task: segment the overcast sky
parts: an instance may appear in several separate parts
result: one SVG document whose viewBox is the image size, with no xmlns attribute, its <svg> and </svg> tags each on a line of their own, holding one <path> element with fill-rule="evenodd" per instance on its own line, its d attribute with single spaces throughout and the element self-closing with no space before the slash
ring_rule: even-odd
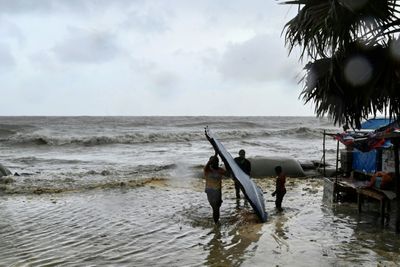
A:
<svg viewBox="0 0 400 267">
<path fill-rule="evenodd" d="M 227 115 L 263 115 L 267 116 L 288 115 L 313 116 L 313 107 L 298 99 L 302 86 L 296 83 L 301 77 L 302 65 L 295 54 L 289 56 L 281 34 L 284 24 L 294 16 L 297 7 L 283 6 L 272 0 L 204 0 L 200 1 L 172 0 L 0 0 L 0 72 L 2 100 L 0 115 Z"/>
</svg>

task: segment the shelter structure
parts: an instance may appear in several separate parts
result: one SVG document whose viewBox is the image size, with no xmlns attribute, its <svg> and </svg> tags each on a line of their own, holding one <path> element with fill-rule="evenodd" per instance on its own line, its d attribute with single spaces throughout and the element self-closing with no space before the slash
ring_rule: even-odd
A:
<svg viewBox="0 0 400 267">
<path fill-rule="evenodd" d="M 400 130 L 398 122 L 394 122 L 384 118 L 366 120 L 359 130 L 352 130 L 346 129 L 341 133 L 337 133 L 333 134 L 324 132 L 324 136 L 323 161 L 325 158 L 325 147 L 326 137 L 330 137 L 337 141 L 336 166 L 335 178 L 325 178 L 325 182 L 324 195 L 331 195 L 332 201 L 339 202 L 343 196 L 354 196 L 358 203 L 358 209 L 361 213 L 363 199 L 370 198 L 380 201 L 380 214 L 382 223 L 394 212 L 391 208 L 392 204 L 396 204 L 396 231 L 400 233 L 400 196 L 400 189 L 399 156 Z M 339 150 L 339 143 L 344 144 L 345 149 Z M 382 182 L 385 177 L 385 183 Z"/>
</svg>

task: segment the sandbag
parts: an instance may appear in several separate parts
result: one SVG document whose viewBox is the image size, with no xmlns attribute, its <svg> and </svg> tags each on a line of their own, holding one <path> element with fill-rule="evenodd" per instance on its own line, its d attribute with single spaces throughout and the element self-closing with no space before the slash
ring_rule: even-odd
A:
<svg viewBox="0 0 400 267">
<path fill-rule="evenodd" d="M 292 177 L 304 177 L 305 174 L 303 169 L 298 161 L 292 158 L 276 157 L 257 157 L 255 158 L 247 158 L 251 163 L 251 172 L 250 176 L 255 178 L 276 176 L 274 168 L 278 165 L 282 167 L 283 171 L 287 176 Z"/>
</svg>

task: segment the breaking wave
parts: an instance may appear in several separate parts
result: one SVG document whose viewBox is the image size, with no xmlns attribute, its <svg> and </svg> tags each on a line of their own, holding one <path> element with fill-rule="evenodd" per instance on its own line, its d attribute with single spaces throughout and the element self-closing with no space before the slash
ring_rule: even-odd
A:
<svg viewBox="0 0 400 267">
<path fill-rule="evenodd" d="M 288 136 L 292 136 L 296 138 L 303 139 L 321 138 L 322 137 L 323 129 L 304 127 L 296 127 L 294 128 L 287 129 L 283 130 L 279 130 L 279 131 L 275 133 L 278 134 Z"/>
<path fill-rule="evenodd" d="M 3 141 L 19 145 L 36 145 L 59 146 L 71 145 L 86 146 L 91 146 L 115 144 L 135 144 L 158 143 L 177 143 L 204 140 L 204 132 L 200 129 L 199 131 L 185 132 L 140 132 L 129 134 L 111 136 L 113 135 L 87 136 L 51 136 L 44 134 L 39 134 L 35 133 L 29 134 L 17 134 L 7 138 L 3 138 Z M 313 129 L 306 127 L 301 127 L 297 128 L 293 128 L 280 130 L 226 130 L 213 131 L 222 140 L 244 139 L 286 136 L 303 139 L 321 138 L 322 134 L 322 131 L 318 129 Z"/>
<path fill-rule="evenodd" d="M 0 137 L 2 137 L 12 135 L 16 133 L 16 131 L 7 129 L 1 129 L 0 127 Z"/>
<path fill-rule="evenodd" d="M 187 123 L 178 124 L 175 126 L 181 128 L 196 127 L 201 129 L 207 126 L 213 128 L 213 126 L 224 129 L 250 129 L 259 127 L 263 127 L 264 126 L 258 123 L 246 121 L 235 121 L 227 123 L 225 119 L 225 121 L 209 121 L 203 120 L 205 121 L 199 121 Z"/>
<path fill-rule="evenodd" d="M 135 134 L 130 134 L 114 136 L 77 136 L 73 137 L 63 136 L 51 136 L 35 134 L 29 135 L 16 135 L 10 138 L 3 140 L 11 143 L 21 145 L 47 145 L 52 146 L 75 145 L 92 146 L 114 144 L 137 144 L 161 142 L 181 142 L 193 140 L 199 140 L 200 138 L 204 138 L 204 135 L 199 133 L 133 133 Z"/>
</svg>

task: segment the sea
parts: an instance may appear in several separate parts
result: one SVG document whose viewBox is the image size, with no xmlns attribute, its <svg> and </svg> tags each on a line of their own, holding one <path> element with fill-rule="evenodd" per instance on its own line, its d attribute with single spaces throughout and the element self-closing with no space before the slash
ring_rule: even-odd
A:
<svg viewBox="0 0 400 267">
<path fill-rule="evenodd" d="M 0 178 L 0 266 L 313 266 L 398 266 L 400 242 L 390 227 L 376 227 L 378 219 L 374 212 L 375 206 L 371 202 L 371 211 L 359 216 L 353 203 L 336 206 L 328 205 L 322 201 L 323 181 L 320 177 L 288 178 L 283 214 L 274 210 L 274 200 L 270 195 L 274 186 L 274 178 L 268 177 L 254 180 L 263 189 L 269 220 L 262 225 L 245 199 L 235 200 L 232 179 L 225 179 L 223 183 L 223 200 L 220 223 L 215 226 L 204 190 L 202 167 L 214 152 L 203 131 L 207 126 L 235 158 L 240 149 L 246 149 L 246 157 L 287 157 L 308 164 L 322 161 L 323 132 L 340 133 L 340 128 L 327 118 L 303 117 L 211 117 L 207 116 L 189 117 L 148 116 L 138 117 L 29 117 L 0 117 L 0 163 L 11 171 L 12 175 Z M 335 165 L 337 142 L 329 138 L 326 142 L 326 163 Z"/>
<path fill-rule="evenodd" d="M 214 152 L 204 133 L 205 126 L 211 130 L 226 147 L 229 152 L 235 157 L 240 149 L 245 149 L 248 157 L 291 157 L 301 162 L 322 161 L 322 130 L 338 131 L 329 120 L 310 117 L 0 117 L 0 163 L 9 168 L 11 172 L 21 174 L 7 189 L 11 193 L 31 193 L 37 191 L 58 191 L 81 190 L 96 187 L 113 187 L 122 183 L 133 183 L 144 178 L 173 178 L 200 175 L 202 166 Z M 327 142 L 327 160 L 335 158 L 336 142 Z"/>
</svg>

